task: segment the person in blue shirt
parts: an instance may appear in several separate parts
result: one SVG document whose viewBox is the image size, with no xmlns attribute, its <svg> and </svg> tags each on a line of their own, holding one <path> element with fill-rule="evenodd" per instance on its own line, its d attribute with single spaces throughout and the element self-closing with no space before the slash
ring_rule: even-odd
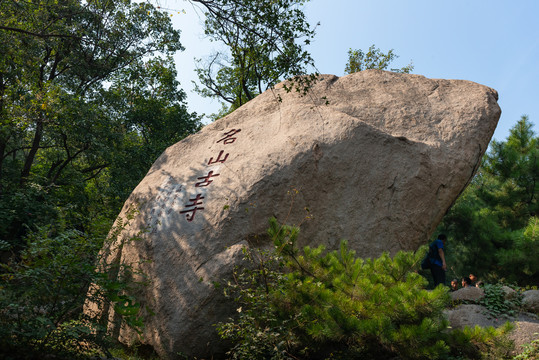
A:
<svg viewBox="0 0 539 360">
<path fill-rule="evenodd" d="M 447 238 L 445 234 L 439 234 L 437 238 L 431 245 L 435 250 L 433 255 L 430 259 L 431 267 L 430 267 L 434 282 L 434 287 L 438 286 L 439 284 L 443 284 L 445 287 L 446 277 L 446 273 L 447 267 L 445 257 L 445 245 Z"/>
</svg>

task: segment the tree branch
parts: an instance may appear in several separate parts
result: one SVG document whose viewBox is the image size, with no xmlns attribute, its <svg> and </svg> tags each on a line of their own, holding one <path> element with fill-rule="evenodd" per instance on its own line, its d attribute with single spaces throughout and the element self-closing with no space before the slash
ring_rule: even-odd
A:
<svg viewBox="0 0 539 360">
<path fill-rule="evenodd" d="M 2 30 L 21 33 L 32 36 L 42 38 L 52 38 L 50 37 L 59 38 L 71 38 L 80 39 L 80 37 L 72 36 L 74 35 L 51 34 L 47 34 L 37 33 L 17 28 L 16 28 L 0 25 L 0 30 Z"/>
</svg>

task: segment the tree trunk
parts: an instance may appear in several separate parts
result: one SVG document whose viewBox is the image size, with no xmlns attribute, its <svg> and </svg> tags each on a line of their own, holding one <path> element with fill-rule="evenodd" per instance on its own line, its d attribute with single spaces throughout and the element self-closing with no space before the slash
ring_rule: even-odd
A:
<svg viewBox="0 0 539 360">
<path fill-rule="evenodd" d="M 2 179 L 3 165 L 4 156 L 6 148 L 7 140 L 7 138 L 0 134 L 0 179 Z M 4 97 L 5 89 L 4 78 L 2 73 L 0 73 L 0 119 L 2 119 L 3 118 L 4 108 L 5 107 L 4 102 Z M 3 191 L 2 186 L 0 181 L 0 195 L 2 195 Z M 0 131 L 2 130 L 4 129 L 0 129 Z"/>
<path fill-rule="evenodd" d="M 40 143 L 42 138 L 44 126 L 44 122 L 41 117 L 37 122 L 35 133 L 31 148 L 27 156 L 21 173 L 20 182 L 21 186 L 25 184 L 30 173 L 31 168 L 38 150 L 39 150 Z"/>
</svg>

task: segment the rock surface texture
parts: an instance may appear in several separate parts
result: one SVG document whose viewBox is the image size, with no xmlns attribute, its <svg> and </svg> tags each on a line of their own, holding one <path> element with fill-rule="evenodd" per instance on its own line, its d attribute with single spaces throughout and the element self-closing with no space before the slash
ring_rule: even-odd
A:
<svg viewBox="0 0 539 360">
<path fill-rule="evenodd" d="M 513 354 L 522 353 L 525 349 L 525 345 L 537 339 L 539 332 L 539 318 L 533 314 L 519 313 L 512 317 L 506 315 L 502 315 L 498 318 L 491 316 L 487 308 L 480 305 L 472 304 L 462 304 L 452 309 L 445 310 L 444 313 L 448 320 L 451 328 L 457 329 L 461 329 L 467 326 L 472 328 L 478 325 L 482 327 L 487 327 L 491 326 L 497 328 L 503 326 L 507 321 L 511 322 L 514 326 L 513 330 L 508 335 L 509 339 L 513 341 L 514 345 Z"/>
<path fill-rule="evenodd" d="M 343 238 L 363 257 L 379 256 L 383 251 L 411 250 L 426 243 L 442 217 L 473 176 L 488 145 L 500 115 L 496 90 L 468 81 L 428 79 L 423 76 L 368 70 L 342 77 L 324 74 L 306 96 L 286 92 L 282 85 L 267 91 L 229 115 L 205 127 L 199 132 L 168 148 L 157 160 L 126 203 L 120 217 L 125 217 L 129 208 L 136 205 L 140 212 L 123 233 L 128 237 L 149 226 L 141 241 L 133 242 L 111 252 L 111 257 L 126 263 L 144 262 L 139 267 L 151 279 L 151 285 L 135 295 L 156 314 L 146 318 L 144 341 L 153 346 L 163 358 L 179 353 L 191 356 L 208 357 L 223 350 L 213 324 L 226 319 L 234 310 L 234 305 L 223 300 L 222 289 L 215 289 L 211 282 L 228 276 L 235 265 L 241 263 L 243 246 L 269 246 L 264 237 L 269 217 L 276 216 L 279 221 L 291 224 L 301 224 L 300 245 L 324 245 L 334 249 Z M 116 328 L 122 341 L 131 341 L 136 335 L 126 327 Z"/>
<path fill-rule="evenodd" d="M 523 293 L 523 299 L 522 301 L 524 309 L 528 311 L 539 315 L 539 290 L 528 290 Z"/>
<path fill-rule="evenodd" d="M 476 301 L 484 297 L 484 291 L 480 288 L 470 286 L 468 287 L 462 288 L 450 293 L 452 301 L 462 300 L 465 300 Z"/>
</svg>

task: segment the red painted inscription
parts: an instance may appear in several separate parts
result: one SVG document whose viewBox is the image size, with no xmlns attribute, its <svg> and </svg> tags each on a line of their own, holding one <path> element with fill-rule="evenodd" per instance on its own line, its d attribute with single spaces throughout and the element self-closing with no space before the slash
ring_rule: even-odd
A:
<svg viewBox="0 0 539 360">
<path fill-rule="evenodd" d="M 200 194 L 197 194 L 195 198 L 194 199 L 190 199 L 188 200 L 192 203 L 186 205 L 186 209 L 188 207 L 193 207 L 193 208 L 180 211 L 180 213 L 184 214 L 185 212 L 187 221 L 191 222 L 193 220 L 197 210 L 202 210 L 205 208 L 196 206 L 198 205 L 202 205 L 202 201 L 201 200 L 205 198 Z"/>
<path fill-rule="evenodd" d="M 225 137 L 224 137 L 217 141 L 217 143 L 223 141 L 224 144 L 228 144 L 233 143 L 236 139 L 236 137 L 233 137 L 235 134 L 241 131 L 241 129 L 233 129 L 225 133 Z"/>
<path fill-rule="evenodd" d="M 203 181 L 201 181 L 196 183 L 195 186 L 196 187 L 204 187 L 209 185 L 209 184 L 214 181 L 209 179 L 212 177 L 218 176 L 221 174 L 214 174 L 213 171 L 209 171 L 208 175 L 206 176 L 196 178 Z"/>
<path fill-rule="evenodd" d="M 215 159 L 212 157 L 209 159 L 208 164 L 209 165 L 219 162 L 224 163 L 227 159 L 229 155 L 229 153 L 228 152 L 222 160 L 221 157 L 225 151 L 221 150 L 216 160 L 212 160 Z"/>
</svg>

